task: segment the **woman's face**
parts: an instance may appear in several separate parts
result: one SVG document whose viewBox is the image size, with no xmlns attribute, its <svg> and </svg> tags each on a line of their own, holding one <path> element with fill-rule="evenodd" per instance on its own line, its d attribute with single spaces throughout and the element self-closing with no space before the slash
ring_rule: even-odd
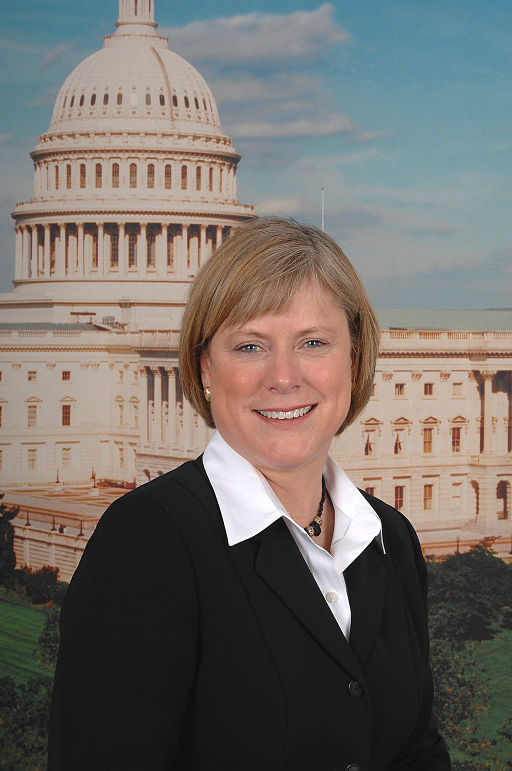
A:
<svg viewBox="0 0 512 771">
<path fill-rule="evenodd" d="M 322 468 L 333 436 L 344 421 L 349 409 L 351 394 L 351 344 L 346 314 L 337 306 L 334 296 L 314 283 L 305 283 L 284 312 L 265 314 L 240 326 L 222 326 L 213 337 L 208 351 L 201 355 L 202 384 L 211 388 L 211 410 L 218 430 L 229 445 L 267 476 L 273 472 L 299 470 L 312 465 Z"/>
</svg>

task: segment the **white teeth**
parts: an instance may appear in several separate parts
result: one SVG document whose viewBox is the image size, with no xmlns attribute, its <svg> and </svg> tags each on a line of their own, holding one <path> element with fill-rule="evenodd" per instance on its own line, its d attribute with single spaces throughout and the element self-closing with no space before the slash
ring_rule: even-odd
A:
<svg viewBox="0 0 512 771">
<path fill-rule="evenodd" d="M 311 411 L 313 407 L 312 405 L 304 407 L 293 410 L 287 411 L 264 411 L 258 410 L 259 414 L 265 417 L 274 419 L 285 420 L 289 420 L 293 418 L 301 417 Z"/>
</svg>

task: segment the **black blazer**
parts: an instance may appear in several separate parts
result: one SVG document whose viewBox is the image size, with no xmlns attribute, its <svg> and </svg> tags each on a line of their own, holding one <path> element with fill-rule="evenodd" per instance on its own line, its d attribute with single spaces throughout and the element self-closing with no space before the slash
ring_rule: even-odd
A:
<svg viewBox="0 0 512 771">
<path fill-rule="evenodd" d="M 429 667 L 426 610 L 426 572 L 416 535 L 405 517 L 381 501 L 366 495 L 381 519 L 387 555 L 373 542 L 345 572 L 352 613 L 350 645 L 345 639 L 282 519 L 253 538 L 229 548 L 217 502 L 200 458 L 146 484 L 116 501 L 101 518 L 71 583 L 64 604 L 50 730 L 49 771 L 298 771 L 380 771 L 384 769 L 450 769 L 449 759 L 432 719 L 432 685 Z"/>
</svg>

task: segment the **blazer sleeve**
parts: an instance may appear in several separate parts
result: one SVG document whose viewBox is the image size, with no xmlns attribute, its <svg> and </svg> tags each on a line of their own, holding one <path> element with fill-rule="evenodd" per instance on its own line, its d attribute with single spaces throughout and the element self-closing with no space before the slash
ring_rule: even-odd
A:
<svg viewBox="0 0 512 771">
<path fill-rule="evenodd" d="M 416 629 L 424 657 L 423 686 L 420 709 L 416 725 L 408 740 L 389 766 L 390 771 L 401 769 L 413 769 L 417 771 L 449 771 L 451 764 L 446 746 L 438 731 L 433 712 L 433 682 L 429 659 L 428 606 L 428 579 L 427 570 L 417 535 L 408 520 L 400 514 L 400 517 L 405 524 L 407 532 L 405 538 L 407 551 L 413 555 L 413 567 L 419 580 L 421 599 L 411 591 L 411 581 L 406 578 L 410 572 L 407 565 L 408 559 L 401 544 L 397 544 L 394 540 L 390 543 L 394 564 L 402 587 L 405 601 Z"/>
<path fill-rule="evenodd" d="M 48 770 L 53 771 L 151 770 L 172 769 L 177 754 L 195 673 L 198 638 L 198 615 L 194 571 L 188 551 L 172 518 L 163 505 L 137 490 L 116 501 L 103 516 L 88 544 L 65 597 L 61 619 L 61 639 L 51 708 Z"/>
</svg>

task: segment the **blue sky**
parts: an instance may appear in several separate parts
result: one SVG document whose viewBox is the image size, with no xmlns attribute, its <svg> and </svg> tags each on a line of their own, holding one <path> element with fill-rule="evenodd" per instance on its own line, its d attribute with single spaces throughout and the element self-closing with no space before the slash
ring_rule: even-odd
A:
<svg viewBox="0 0 512 771">
<path fill-rule="evenodd" d="M 320 224 L 320 187 L 325 186 L 326 230 L 341 244 L 360 272 L 376 307 L 477 308 L 512 306 L 511 150 L 512 146 L 512 3 L 508 0 L 349 0 L 329 3 L 281 0 L 236 3 L 231 0 L 155 0 L 157 21 L 171 48 L 193 63 L 207 79 L 216 98 L 224 129 L 242 156 L 238 174 L 239 200 L 254 204 L 259 214 L 280 214 Z M 1 1 L 3 30 L 0 34 L 0 83 L 3 98 L 0 119 L 0 290 L 8 290 L 13 275 L 14 231 L 10 214 L 16 202 L 32 196 L 32 165 L 28 154 L 49 124 L 53 102 L 64 79 L 75 65 L 102 46 L 103 35 L 112 33 L 118 10 L 117 0 L 28 0 L 16 3 Z"/>
</svg>

